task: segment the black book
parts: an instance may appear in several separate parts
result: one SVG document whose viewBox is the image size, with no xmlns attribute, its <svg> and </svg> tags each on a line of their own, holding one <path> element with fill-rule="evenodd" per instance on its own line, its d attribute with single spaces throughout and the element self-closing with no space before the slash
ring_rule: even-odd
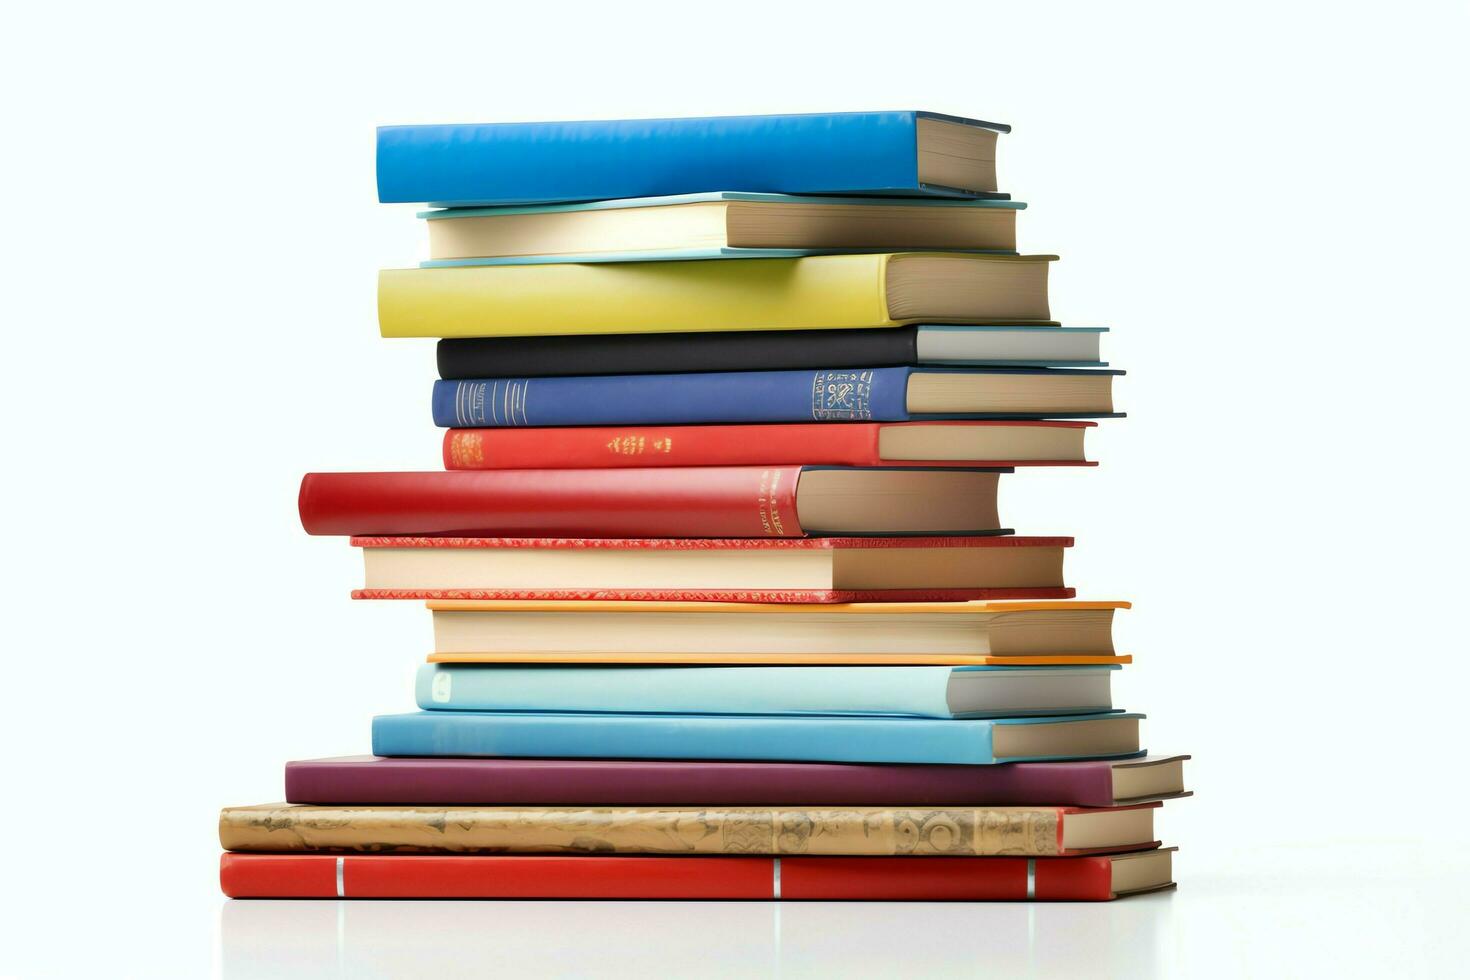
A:
<svg viewBox="0 0 1470 980">
<path fill-rule="evenodd" d="M 518 377 L 852 368 L 914 365 L 1099 366 L 1099 337 L 1106 328 L 912 325 L 896 328 L 506 337 L 439 340 L 437 351 L 439 375 L 447 380 Z"/>
</svg>

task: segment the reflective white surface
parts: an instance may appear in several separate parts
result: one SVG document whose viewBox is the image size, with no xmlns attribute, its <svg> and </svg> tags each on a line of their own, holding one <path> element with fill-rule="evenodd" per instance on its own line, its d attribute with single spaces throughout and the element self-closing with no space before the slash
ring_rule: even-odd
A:
<svg viewBox="0 0 1470 980">
<path fill-rule="evenodd" d="M 1242 976 L 1426 976 L 1453 973 L 1465 952 L 1461 882 L 1470 864 L 1464 851 L 1435 854 L 1414 847 L 1378 846 L 1360 853 L 1337 847 L 1260 852 L 1233 857 L 1235 868 L 1196 874 L 1181 851 L 1181 890 L 1103 904 L 994 904 L 225 901 L 221 903 L 219 965 L 223 980 L 359 977 L 579 976 L 848 977 L 1108 976 L 1115 977 Z"/>
<path fill-rule="evenodd" d="M 1100 969 L 1110 973 L 1160 973 L 1160 933 L 1171 929 L 1172 897 L 1163 895 L 1102 907 L 1043 905 L 728 903 L 474 902 L 230 902 L 221 909 L 223 975 L 225 980 L 325 976 L 449 976 L 508 972 L 515 975 L 714 976 L 971 976 L 980 968 L 1002 974 Z"/>
</svg>

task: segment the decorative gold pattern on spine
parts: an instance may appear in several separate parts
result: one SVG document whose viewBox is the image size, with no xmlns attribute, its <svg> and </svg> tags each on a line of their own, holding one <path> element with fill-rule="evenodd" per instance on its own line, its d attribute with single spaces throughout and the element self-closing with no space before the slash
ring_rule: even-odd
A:
<svg viewBox="0 0 1470 980">
<path fill-rule="evenodd" d="M 1051 808 L 831 809 L 524 808 L 508 807 L 321 807 L 280 805 L 225 809 L 220 816 L 220 837 L 225 849 L 252 851 L 309 851 L 511 853 L 593 853 L 968 856 L 989 855 L 1050 856 L 1058 853 L 1060 812 Z"/>
<path fill-rule="evenodd" d="M 477 431 L 456 431 L 451 434 L 449 446 L 450 462 L 454 468 L 478 468 L 484 463 L 483 442 L 481 433 Z"/>
</svg>

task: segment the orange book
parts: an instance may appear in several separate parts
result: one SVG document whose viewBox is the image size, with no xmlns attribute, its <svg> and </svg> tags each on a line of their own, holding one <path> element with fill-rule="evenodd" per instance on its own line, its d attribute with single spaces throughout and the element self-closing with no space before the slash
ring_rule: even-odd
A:
<svg viewBox="0 0 1470 980">
<path fill-rule="evenodd" d="M 797 604 L 672 601 L 443 600 L 428 602 L 434 621 L 435 649 L 428 659 L 435 663 L 512 663 L 914 665 L 1048 665 L 1123 664 L 1132 660 L 1114 649 L 1111 626 L 1115 610 L 1130 608 L 1128 602 L 954 602 Z"/>
</svg>

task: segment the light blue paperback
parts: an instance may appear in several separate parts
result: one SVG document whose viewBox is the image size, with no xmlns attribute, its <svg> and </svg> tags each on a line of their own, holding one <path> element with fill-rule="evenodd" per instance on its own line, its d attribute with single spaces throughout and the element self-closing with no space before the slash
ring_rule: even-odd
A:
<svg viewBox="0 0 1470 980">
<path fill-rule="evenodd" d="M 421 756 L 768 760 L 872 763 L 991 764 L 1014 761 L 1128 757 L 1141 754 L 1136 721 L 1144 715 L 1123 713 L 982 720 L 840 716 L 661 715 L 646 714 L 427 711 L 374 717 L 371 749 L 376 756 Z M 1007 731 L 1025 726 L 1041 726 L 1033 733 Z"/>
<path fill-rule="evenodd" d="M 1111 711 L 1110 678 L 1118 665 L 1080 666 L 701 666 L 675 667 L 613 666 L 498 666 L 423 664 L 417 673 L 416 698 L 419 708 L 431 711 L 500 711 L 607 712 L 615 704 L 617 713 L 743 715 L 845 715 L 982 718 L 1092 713 Z"/>
</svg>

